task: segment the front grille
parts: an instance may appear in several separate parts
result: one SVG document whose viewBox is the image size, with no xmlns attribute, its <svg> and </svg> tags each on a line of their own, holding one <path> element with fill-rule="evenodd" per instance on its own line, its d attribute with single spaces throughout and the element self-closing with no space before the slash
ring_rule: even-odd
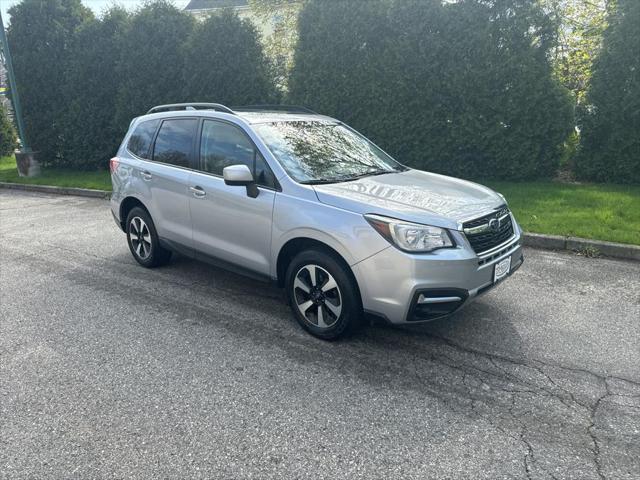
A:
<svg viewBox="0 0 640 480">
<path fill-rule="evenodd" d="M 463 230 L 472 247 L 477 254 L 483 253 L 508 241 L 514 234 L 513 226 L 511 218 L 508 208 L 504 207 L 492 213 L 471 221 L 463 223 Z M 496 229 L 491 229 L 489 223 L 496 224 L 494 220 L 499 220 L 499 224 Z"/>
<path fill-rule="evenodd" d="M 498 250 L 492 254 L 488 256 L 484 257 L 478 261 L 478 265 L 481 266 L 493 261 L 504 255 L 510 251 L 515 250 L 519 245 L 516 243 L 511 243 L 506 247 Z"/>
</svg>

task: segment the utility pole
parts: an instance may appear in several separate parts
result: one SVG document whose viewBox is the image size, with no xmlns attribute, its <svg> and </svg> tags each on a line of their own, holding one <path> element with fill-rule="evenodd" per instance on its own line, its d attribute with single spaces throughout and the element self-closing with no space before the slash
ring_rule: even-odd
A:
<svg viewBox="0 0 640 480">
<path fill-rule="evenodd" d="M 16 153 L 16 158 L 18 171 L 21 176 L 35 176 L 39 174 L 39 164 L 35 159 L 35 155 L 28 145 L 24 125 L 18 90 L 15 78 L 10 51 L 6 36 L 1 9 L 0 11 L 0 36 L 1 46 L 4 58 L 10 86 L 11 98 L 21 144 L 21 150 Z"/>
<path fill-rule="evenodd" d="M 4 55 L 9 81 L 12 102 L 21 143 L 24 150 L 28 150 L 28 146 L 25 135 L 18 90 L 16 86 L 15 75 L 14 75 L 11 56 L 6 37 L 2 16 L 2 12 L 0 10 L 0 39 L 2 43 L 2 48 Z"/>
</svg>

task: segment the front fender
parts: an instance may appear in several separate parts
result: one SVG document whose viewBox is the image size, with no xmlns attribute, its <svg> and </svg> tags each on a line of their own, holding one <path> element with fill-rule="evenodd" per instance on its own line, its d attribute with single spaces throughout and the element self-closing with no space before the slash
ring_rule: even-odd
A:
<svg viewBox="0 0 640 480">
<path fill-rule="evenodd" d="M 361 214 L 355 213 L 307 199 L 280 194 L 276 196 L 274 207 L 272 237 L 272 264 L 274 271 L 278 256 L 284 245 L 292 239 L 301 238 L 306 238 L 322 242 L 340 254 L 345 261 L 351 266 L 376 253 L 389 247 L 388 242 L 379 235 L 368 223 Z"/>
</svg>

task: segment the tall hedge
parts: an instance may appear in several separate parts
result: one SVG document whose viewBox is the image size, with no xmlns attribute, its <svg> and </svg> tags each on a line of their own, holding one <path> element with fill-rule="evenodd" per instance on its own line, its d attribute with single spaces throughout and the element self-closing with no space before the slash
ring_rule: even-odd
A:
<svg viewBox="0 0 640 480">
<path fill-rule="evenodd" d="M 62 132 L 61 115 L 66 109 L 65 85 L 68 78 L 65 70 L 72 38 L 78 28 L 93 17 L 91 11 L 82 5 L 80 0 L 24 0 L 9 9 L 10 23 L 8 30 L 8 39 L 13 59 L 13 64 L 23 112 L 26 134 L 29 146 L 40 153 L 40 160 L 45 164 L 56 163 L 59 157 Z"/>
<path fill-rule="evenodd" d="M 516 179 L 552 176 L 557 168 L 560 146 L 572 129 L 573 117 L 569 96 L 554 79 L 547 57 L 552 38 L 551 24 L 536 3 L 529 0 L 461 0 L 456 3 L 443 3 L 437 0 L 341 0 L 309 0 L 299 17 L 299 39 L 290 86 L 290 101 L 303 104 L 346 121 L 372 138 L 399 160 L 414 167 L 472 178 L 486 177 Z"/>
<path fill-rule="evenodd" d="M 145 113 L 151 107 L 158 104 L 176 103 L 192 99 L 185 97 L 183 81 L 186 69 L 192 67 L 185 64 L 186 43 L 193 30 L 194 20 L 191 15 L 179 9 L 167 0 L 160 0 L 147 4 L 134 15 L 122 38 L 121 55 L 115 75 L 119 77 L 120 87 L 116 104 L 116 119 L 119 123 L 128 125 L 132 118 Z"/>
<path fill-rule="evenodd" d="M 212 15 L 197 25 L 187 44 L 184 73 L 184 97 L 194 101 L 217 102 L 229 105 L 243 105 L 261 103 L 274 103 L 277 97 L 272 71 L 262 48 L 257 30 L 250 21 L 241 19 L 232 10 L 226 10 L 218 15 Z"/>
<path fill-rule="evenodd" d="M 64 115 L 62 144 L 63 148 L 60 163 L 78 169 L 94 169 L 98 167 L 106 168 L 108 160 L 115 154 L 120 141 L 127 129 L 128 123 L 118 123 L 115 119 L 116 110 L 115 101 L 122 86 L 121 77 L 115 74 L 121 55 L 122 34 L 128 28 L 129 14 L 121 8 L 112 8 L 99 20 L 95 19 L 83 25 L 74 36 L 67 65 L 67 76 L 66 91 L 67 103 Z"/>
<path fill-rule="evenodd" d="M 12 154 L 17 145 L 17 139 L 14 127 L 12 123 L 8 117 L 7 112 L 3 104 L 0 101 L 0 157 Z"/>
<path fill-rule="evenodd" d="M 609 20 L 609 25 L 604 34 L 602 51 L 595 64 L 590 88 L 587 94 L 587 106 L 580 117 L 582 143 L 576 162 L 576 172 L 579 177 L 587 180 L 624 183 L 640 183 L 640 0 L 618 0 L 618 6 Z"/>
</svg>

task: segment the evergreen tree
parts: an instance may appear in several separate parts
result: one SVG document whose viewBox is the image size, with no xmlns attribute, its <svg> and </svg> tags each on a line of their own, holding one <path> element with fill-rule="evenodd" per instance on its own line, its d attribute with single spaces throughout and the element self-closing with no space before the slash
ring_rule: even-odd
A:
<svg viewBox="0 0 640 480">
<path fill-rule="evenodd" d="M 636 0 L 618 0 L 618 8 L 614 11 L 604 34 L 602 51 L 595 63 L 591 86 L 587 94 L 587 107 L 581 112 L 580 119 L 582 142 L 577 158 L 576 172 L 579 177 L 587 180 L 623 183 L 640 183 L 640 2 Z"/>
<path fill-rule="evenodd" d="M 115 155 L 118 145 L 129 124 L 115 122 L 116 99 L 122 86 L 121 77 L 115 73 L 121 55 L 122 35 L 127 28 L 130 16 L 125 10 L 116 7 L 106 12 L 102 19 L 89 21 L 79 29 L 72 42 L 68 64 L 68 78 L 66 93 L 68 99 L 63 128 L 63 161 L 66 166 L 82 169 L 107 169 L 108 159 Z"/>
<path fill-rule="evenodd" d="M 212 15 L 197 25 L 187 45 L 185 60 L 189 67 L 184 69 L 184 97 L 192 101 L 215 102 L 230 105 L 240 105 L 274 103 L 276 94 L 270 65 L 263 52 L 256 29 L 250 21 L 241 19 L 232 11 L 227 9 L 219 15 Z"/>
<path fill-rule="evenodd" d="M 75 31 L 85 22 L 93 18 L 91 11 L 83 6 L 80 0 L 25 0 L 9 9 L 11 20 L 7 35 L 13 59 L 13 64 L 22 106 L 26 135 L 32 148 L 40 153 L 40 161 L 45 164 L 53 164 L 61 160 L 59 155 L 62 130 L 61 119 L 66 107 L 65 85 L 68 79 L 65 69 L 68 62 L 69 48 Z"/>
<path fill-rule="evenodd" d="M 193 30 L 194 20 L 191 15 L 177 8 L 168 0 L 158 0 L 146 5 L 135 14 L 123 35 L 120 60 L 115 73 L 121 86 L 116 103 L 116 118 L 119 124 L 128 126 L 132 118 L 144 114 L 150 108 L 158 104 L 175 103 L 191 100 L 184 95 L 184 78 L 191 66 L 185 64 L 186 43 Z"/>
<path fill-rule="evenodd" d="M 553 44 L 552 25 L 542 10 L 531 0 L 461 0 L 455 3 L 443 3 L 437 0 L 374 0 L 366 2 L 354 1 L 309 0 L 299 17 L 299 38 L 290 85 L 291 100 L 344 120 L 363 132 L 403 163 L 419 168 L 473 178 L 487 177 L 517 179 L 552 176 L 556 170 L 561 146 L 573 127 L 572 106 L 567 92 L 556 81 L 547 55 Z"/>
</svg>

